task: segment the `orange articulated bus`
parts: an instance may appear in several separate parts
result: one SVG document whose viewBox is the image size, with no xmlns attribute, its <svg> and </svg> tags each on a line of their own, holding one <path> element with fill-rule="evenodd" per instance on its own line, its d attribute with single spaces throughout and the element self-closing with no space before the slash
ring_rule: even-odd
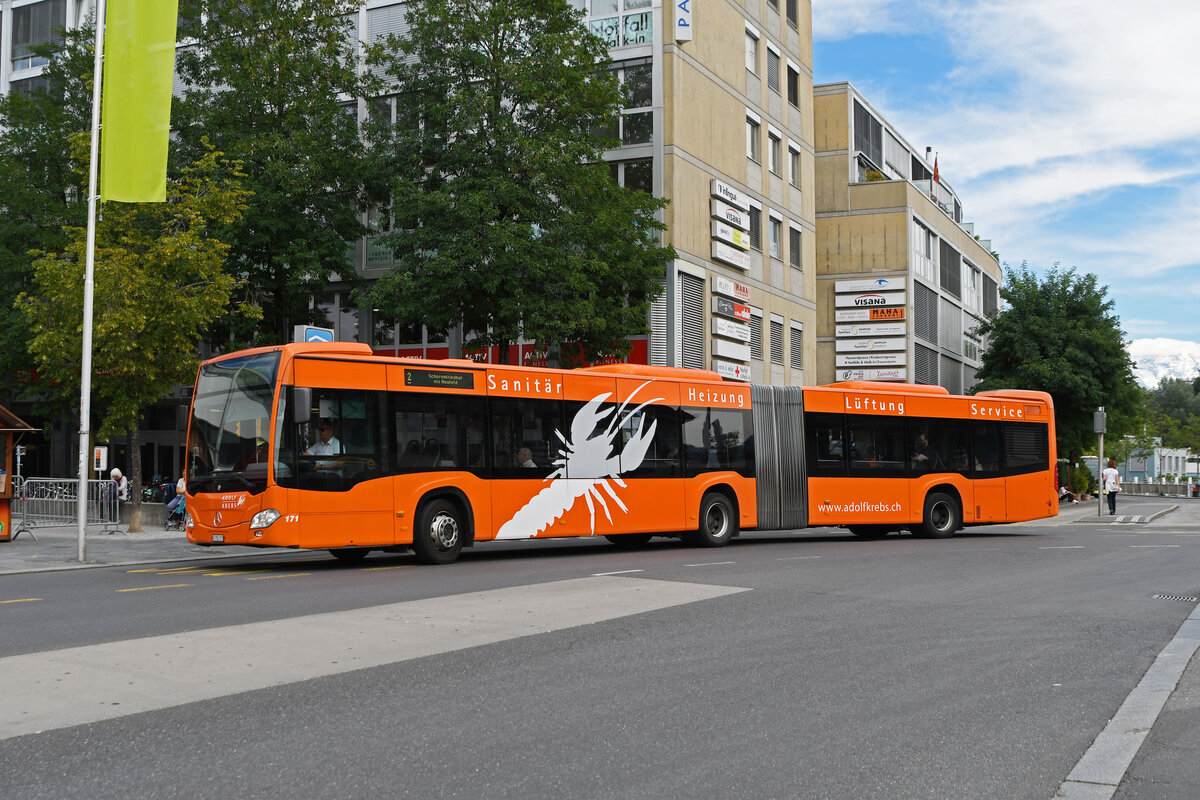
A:
<svg viewBox="0 0 1200 800">
<path fill-rule="evenodd" d="M 624 364 L 565 370 L 375 356 L 365 344 L 290 344 L 239 352 L 206 361 L 199 368 L 188 431 L 186 535 L 195 544 L 327 549 L 341 560 L 356 561 L 372 550 L 412 551 L 424 563 L 450 563 L 464 547 L 491 540 L 602 535 L 614 543 L 637 546 L 660 534 L 701 546 L 722 546 L 744 529 L 788 530 L 814 526 L 843 526 L 867 538 L 903 529 L 942 538 L 967 525 L 1030 520 L 1057 514 L 1053 406 L 1048 394 L 1013 390 L 958 398 L 937 387 L 857 382 L 810 388 L 757 386 L 724 380 L 711 371 Z"/>
</svg>

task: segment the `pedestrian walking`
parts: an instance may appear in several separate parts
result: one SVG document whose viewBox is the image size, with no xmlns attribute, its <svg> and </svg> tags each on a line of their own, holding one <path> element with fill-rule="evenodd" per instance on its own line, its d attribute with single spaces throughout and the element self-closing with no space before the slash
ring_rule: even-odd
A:
<svg viewBox="0 0 1200 800">
<path fill-rule="evenodd" d="M 1120 477 L 1114 460 L 1110 458 L 1107 462 L 1107 467 L 1103 472 L 1103 486 L 1107 499 L 1110 515 L 1115 515 L 1116 503 L 1116 496 L 1120 489 Z"/>
</svg>

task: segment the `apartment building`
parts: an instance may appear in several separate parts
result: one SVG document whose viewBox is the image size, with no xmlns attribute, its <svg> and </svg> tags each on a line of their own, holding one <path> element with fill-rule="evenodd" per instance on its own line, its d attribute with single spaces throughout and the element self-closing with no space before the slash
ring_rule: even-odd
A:
<svg viewBox="0 0 1200 800">
<path fill-rule="evenodd" d="M 651 310 L 650 336 L 634 338 L 630 361 L 714 370 L 729 378 L 782 385 L 813 384 L 815 306 L 811 2 L 807 0 L 749 0 L 744 3 L 707 4 L 698 12 L 685 0 L 571 0 L 589 28 L 608 42 L 612 69 L 625 86 L 629 107 L 623 108 L 615 135 L 621 145 L 605 154 L 618 182 L 671 200 L 664 213 L 665 239 L 679 254 L 664 277 L 664 294 Z M 396 331 L 372 322 L 360 325 L 367 308 L 346 313 L 335 296 L 323 300 L 342 339 L 352 327 L 371 331 L 371 344 L 382 352 L 442 357 L 453 350 L 453 337 L 422 330 Z M 358 17 L 356 35 L 369 43 L 405 30 L 404 3 L 370 0 Z M 372 279 L 393 268 L 390 253 L 374 239 L 361 241 L 355 256 L 359 274 Z M 531 343 L 520 343 L 520 360 L 536 365 L 544 356 Z"/>
<path fill-rule="evenodd" d="M 996 310 L 1002 271 L 989 241 L 975 236 L 973 223 L 964 222 L 962 203 L 929 150 L 915 147 L 851 85 L 843 82 L 814 86 L 817 320 L 814 383 L 853 379 L 887 380 L 943 386 L 955 394 L 972 389 L 984 344 L 973 331 L 981 317 Z"/>
</svg>

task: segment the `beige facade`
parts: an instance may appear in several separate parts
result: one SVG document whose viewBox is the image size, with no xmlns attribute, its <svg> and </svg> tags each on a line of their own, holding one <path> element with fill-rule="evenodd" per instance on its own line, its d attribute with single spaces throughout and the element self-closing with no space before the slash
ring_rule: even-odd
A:
<svg viewBox="0 0 1200 800">
<path fill-rule="evenodd" d="M 976 237 L 973 224 L 963 222 L 961 201 L 941 175 L 934 181 L 935 163 L 929 152 L 915 149 L 848 82 L 814 86 L 817 317 L 815 383 L 849 379 L 891 380 L 942 385 L 954 393 L 971 389 L 984 343 L 972 332 L 980 317 L 997 307 L 1001 269 L 988 241 Z"/>
<path fill-rule="evenodd" d="M 676 28 L 680 6 L 670 0 L 655 4 L 653 42 L 630 46 L 618 44 L 609 50 L 616 68 L 648 58 L 653 66 L 654 134 L 650 143 L 627 143 L 607 155 L 612 162 L 649 157 L 653 162 L 654 193 L 671 201 L 664 213 L 666 239 L 679 255 L 667 274 L 665 295 L 652 312 L 648 362 L 718 370 L 722 375 L 778 385 L 811 384 L 816 319 L 815 286 L 814 150 L 813 145 L 811 3 L 759 0 L 704 5 L 692 11 L 690 27 Z M 595 28 L 596 13 L 613 8 L 613 0 L 592 1 L 588 22 Z M 642 4 L 636 0 L 616 0 L 619 12 Z"/>
</svg>

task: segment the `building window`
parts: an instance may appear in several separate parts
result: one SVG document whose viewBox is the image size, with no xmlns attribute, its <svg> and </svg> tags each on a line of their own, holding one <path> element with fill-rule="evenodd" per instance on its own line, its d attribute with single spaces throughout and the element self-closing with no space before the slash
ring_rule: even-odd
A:
<svg viewBox="0 0 1200 800">
<path fill-rule="evenodd" d="M 799 180 L 800 174 L 800 152 L 789 145 L 788 151 L 789 173 L 789 182 L 792 187 L 800 188 Z"/>
<path fill-rule="evenodd" d="M 762 334 L 762 325 L 763 321 L 761 312 L 756 312 L 752 309 L 750 322 L 751 336 L 750 346 L 752 360 L 763 360 Z"/>
<path fill-rule="evenodd" d="M 770 254 L 772 258 L 781 258 L 782 221 L 773 217 L 769 217 Z"/>
<path fill-rule="evenodd" d="M 789 230 L 789 262 L 792 268 L 802 269 L 801 252 L 801 230 L 792 226 Z"/>
<path fill-rule="evenodd" d="M 977 312 L 980 308 L 981 270 L 968 262 L 964 261 L 963 266 L 963 278 L 964 282 L 963 293 L 964 306 L 969 310 Z"/>
<path fill-rule="evenodd" d="M 770 172 L 776 175 L 780 175 L 781 165 L 782 141 L 780 137 L 773 132 L 769 131 L 768 165 Z"/>
<path fill-rule="evenodd" d="M 704 279 L 681 272 L 679 278 L 681 333 L 680 341 L 681 359 L 681 367 L 699 369 L 704 368 Z"/>
<path fill-rule="evenodd" d="M 936 238 L 930 230 L 914 219 L 912 225 L 913 255 L 913 269 L 914 273 L 931 281 L 935 280 L 935 244 Z"/>
<path fill-rule="evenodd" d="M 619 121 L 620 128 L 619 135 L 622 145 L 652 143 L 653 123 L 652 98 L 653 94 L 652 68 L 650 63 L 623 65 L 615 71 L 622 87 L 623 99 L 623 108 Z"/>
<path fill-rule="evenodd" d="M 770 322 L 771 334 L 771 339 L 770 346 L 772 363 L 781 366 L 783 365 L 783 324 L 782 319 L 775 319 L 773 314 Z"/>
<path fill-rule="evenodd" d="M 791 27 L 798 29 L 798 13 L 797 8 L 798 4 L 798 0 L 786 0 L 786 18 Z"/>
<path fill-rule="evenodd" d="M 780 93 L 780 77 L 779 72 L 780 58 L 778 54 L 768 46 L 767 53 L 767 80 L 768 88 L 777 94 Z"/>
<path fill-rule="evenodd" d="M 983 279 L 983 293 L 982 297 L 983 311 L 986 316 L 990 316 L 996 313 L 998 306 L 998 287 L 996 281 L 984 274 Z"/>
<path fill-rule="evenodd" d="M 803 369 L 803 331 L 802 326 L 798 323 L 792 322 L 790 326 L 790 367 L 794 370 L 799 370 Z"/>
<path fill-rule="evenodd" d="M 938 343 L 938 309 L 936 292 L 920 283 L 914 282 L 913 302 L 914 320 L 913 329 L 915 336 L 933 344 Z M 937 383 L 935 378 L 933 383 Z"/>
<path fill-rule="evenodd" d="M 883 165 L 882 149 L 883 131 L 881 123 L 872 116 L 856 99 L 854 105 L 854 147 L 877 169 Z"/>
<path fill-rule="evenodd" d="M 747 118 L 747 157 L 756 162 L 759 162 L 761 157 L 760 152 L 760 124 L 753 119 Z"/>
<path fill-rule="evenodd" d="M 761 250 L 761 209 L 757 207 L 752 206 L 749 210 L 750 242 L 752 248 L 756 250 Z"/>
<path fill-rule="evenodd" d="M 778 0 L 767 0 L 769 6 L 777 12 L 778 12 Z"/>
<path fill-rule="evenodd" d="M 745 62 L 746 68 L 749 72 L 757 74 L 757 58 L 758 38 L 747 29 L 745 36 Z"/>
<path fill-rule="evenodd" d="M 948 241 L 941 240 L 939 265 L 940 269 L 940 285 L 943 290 L 956 298 L 961 298 L 961 283 L 962 277 L 961 256 Z"/>
<path fill-rule="evenodd" d="M 17 70 L 46 65 L 47 59 L 32 52 L 33 47 L 47 44 L 58 45 L 63 42 L 62 33 L 66 25 L 66 0 L 47 0 L 12 9 L 12 69 Z"/>
<path fill-rule="evenodd" d="M 653 194 L 653 159 L 636 159 L 632 160 L 611 162 L 609 165 L 614 182 L 627 189 L 644 191 L 649 194 Z"/>
<path fill-rule="evenodd" d="M 789 104 L 798 109 L 799 101 L 799 72 L 789 63 L 787 67 L 787 96 Z"/>
</svg>

